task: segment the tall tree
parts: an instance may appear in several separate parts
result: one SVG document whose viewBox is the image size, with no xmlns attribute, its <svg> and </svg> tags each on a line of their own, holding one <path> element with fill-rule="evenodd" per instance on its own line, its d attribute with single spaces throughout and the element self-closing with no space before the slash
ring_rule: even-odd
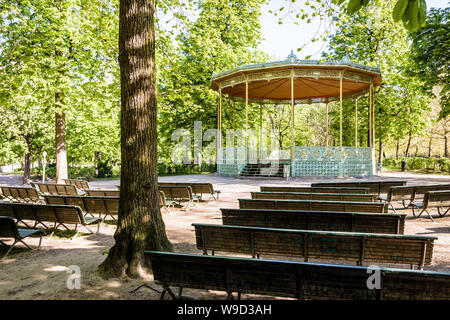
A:
<svg viewBox="0 0 450 320">
<path fill-rule="evenodd" d="M 106 277 L 112 277 L 126 275 L 134 277 L 145 273 L 144 249 L 159 250 L 172 250 L 172 246 L 166 236 L 164 223 L 160 211 L 158 199 L 157 170 L 157 109 L 155 65 L 155 30 L 154 23 L 155 5 L 154 0 L 120 0 L 119 27 L 119 56 L 121 87 L 121 180 L 118 226 L 114 236 L 115 244 L 109 251 L 107 258 L 99 267 L 100 272 Z"/>
<path fill-rule="evenodd" d="M 426 20 L 426 25 L 411 33 L 412 42 L 411 49 L 412 57 L 414 64 L 411 69 L 413 74 L 419 76 L 423 81 L 423 85 L 430 95 L 433 95 L 433 87 L 440 87 L 439 93 L 441 108 L 439 119 L 445 119 L 450 113 L 450 19 L 450 7 L 443 9 L 431 9 Z"/>
</svg>

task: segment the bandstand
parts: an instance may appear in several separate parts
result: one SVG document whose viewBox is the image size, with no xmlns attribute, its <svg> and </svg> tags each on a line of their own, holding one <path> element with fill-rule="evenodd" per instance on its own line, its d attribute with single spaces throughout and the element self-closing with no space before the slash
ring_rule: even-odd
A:
<svg viewBox="0 0 450 320">
<path fill-rule="evenodd" d="M 375 119 L 374 96 L 375 88 L 381 84 L 381 69 L 353 63 L 347 58 L 337 61 L 298 60 L 292 51 L 287 60 L 241 66 L 237 68 L 213 75 L 211 82 L 212 89 L 218 91 L 219 95 L 217 124 L 220 134 L 217 151 L 217 173 L 224 175 L 282 175 L 282 166 L 292 177 L 303 176 L 369 176 L 375 173 Z M 271 155 L 262 157 L 261 139 L 256 152 L 257 157 L 250 157 L 251 151 L 247 141 L 243 147 L 222 147 L 222 100 L 225 95 L 232 101 L 233 111 L 233 129 L 235 129 L 235 102 L 245 103 L 245 130 L 248 130 L 248 113 L 249 103 L 258 104 L 260 108 L 260 123 L 259 134 L 261 138 L 261 107 L 270 104 L 274 105 L 290 104 L 291 110 L 291 145 L 289 150 L 272 150 Z M 322 103 L 326 105 L 326 140 L 323 146 L 295 146 L 295 105 Z M 355 103 L 355 146 L 343 146 L 343 99 L 353 99 Z M 368 120 L 369 118 L 367 147 L 358 146 L 358 99 L 363 96 L 369 96 Z M 339 144 L 329 146 L 328 127 L 328 102 L 339 101 Z M 275 153 L 278 167 L 272 172 L 260 170 L 266 166 L 273 159 Z M 253 169 L 255 174 L 247 174 Z"/>
</svg>

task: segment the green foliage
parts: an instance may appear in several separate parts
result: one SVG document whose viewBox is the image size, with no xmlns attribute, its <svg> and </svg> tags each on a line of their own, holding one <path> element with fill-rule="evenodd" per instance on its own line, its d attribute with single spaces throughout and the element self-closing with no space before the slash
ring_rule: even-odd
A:
<svg viewBox="0 0 450 320">
<path fill-rule="evenodd" d="M 388 168 L 395 169 L 401 169 L 401 162 L 406 161 L 407 166 L 407 170 L 423 170 L 429 172 L 435 172 L 450 173 L 450 158 L 422 158 L 420 157 L 406 158 L 388 158 L 384 159 L 383 166 Z"/>
<path fill-rule="evenodd" d="M 181 128 L 188 129 L 192 134 L 194 121 L 202 121 L 204 130 L 217 127 L 217 106 L 218 94 L 209 88 L 212 75 L 247 63 L 264 61 L 266 57 L 255 49 L 260 42 L 260 8 L 264 0 L 235 0 L 226 2 L 210 0 L 194 1 L 199 14 L 195 21 L 186 23 L 186 29 L 176 37 L 176 43 L 166 43 L 161 47 L 166 50 L 158 52 L 158 60 L 160 64 L 158 71 L 159 157 L 166 160 L 170 159 L 172 149 L 175 143 L 171 141 L 171 135 L 174 129 Z M 224 98 L 224 127 L 231 128 L 232 108 L 230 103 Z M 241 105 L 236 107 L 242 109 Z"/>
<path fill-rule="evenodd" d="M 411 49 L 413 64 L 411 68 L 413 75 L 420 77 L 423 81 L 423 86 L 431 96 L 434 85 L 440 87 L 440 98 L 441 110 L 439 119 L 445 119 L 450 113 L 450 17 L 450 7 L 443 9 L 431 9 L 427 17 L 426 25 L 411 34 L 412 42 Z"/>
<path fill-rule="evenodd" d="M 47 151 L 49 161 L 55 158 L 54 141 L 54 112 L 65 111 L 66 121 L 68 160 L 74 163 L 93 161 L 95 152 L 99 151 L 119 156 L 119 89 L 117 55 L 118 13 L 118 1 L 86 0 L 75 0 L 53 1 L 47 0 L 25 1 L 11 0 L 0 4 L 0 111 L 8 116 L 1 119 L 0 127 L 8 130 L 0 130 L 0 140 L 7 140 L 10 152 L 0 160 L 10 162 L 21 158 L 30 151 L 33 161 L 40 160 L 42 151 Z"/>
<path fill-rule="evenodd" d="M 375 99 L 376 139 L 386 140 L 391 138 L 400 139 L 410 134 L 421 134 L 430 123 L 424 112 L 429 111 L 429 96 L 422 88 L 423 82 L 408 71 L 411 64 L 409 45 L 406 30 L 394 23 L 390 14 L 392 10 L 391 0 L 378 0 L 377 5 L 364 8 L 352 15 L 343 15 L 335 22 L 338 27 L 335 35 L 331 37 L 328 58 L 339 60 L 346 56 L 350 57 L 354 62 L 375 67 L 379 66 L 382 72 L 383 84 L 376 90 Z M 343 129 L 344 145 L 354 145 L 354 101 L 346 101 L 343 106 L 345 115 Z M 368 97 L 358 100 L 358 120 L 359 124 L 358 135 L 360 139 L 359 145 L 364 146 L 367 140 L 368 122 Z M 338 115 L 334 114 L 334 119 L 331 125 L 332 130 L 339 130 Z"/>
</svg>

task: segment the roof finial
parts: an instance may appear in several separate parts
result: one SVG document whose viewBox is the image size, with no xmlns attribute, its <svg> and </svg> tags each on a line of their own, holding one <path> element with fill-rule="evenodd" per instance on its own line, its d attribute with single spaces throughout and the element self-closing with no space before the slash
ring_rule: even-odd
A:
<svg viewBox="0 0 450 320">
<path fill-rule="evenodd" d="M 288 55 L 287 59 L 291 62 L 293 62 L 297 60 L 297 56 L 293 53 L 293 50 L 290 51 L 292 52 Z"/>
<path fill-rule="evenodd" d="M 343 62 L 347 63 L 352 62 L 349 56 L 348 55 L 347 53 L 343 58 L 342 61 Z"/>
</svg>

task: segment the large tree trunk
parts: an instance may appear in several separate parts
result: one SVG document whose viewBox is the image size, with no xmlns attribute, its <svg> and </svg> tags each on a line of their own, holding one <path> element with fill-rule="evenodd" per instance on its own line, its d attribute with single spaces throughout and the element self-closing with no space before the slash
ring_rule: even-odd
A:
<svg viewBox="0 0 450 320">
<path fill-rule="evenodd" d="M 58 112 L 58 110 L 55 114 L 55 132 L 56 154 L 56 183 L 64 183 L 63 180 L 68 178 L 67 162 L 66 141 L 66 130 L 65 113 L 62 111 Z M 56 94 L 57 102 L 58 100 L 59 94 Z"/>
<path fill-rule="evenodd" d="M 114 236 L 115 244 L 110 250 L 106 259 L 99 267 L 100 272 L 105 278 L 127 275 L 135 278 L 145 273 L 144 250 L 172 251 L 172 246 L 165 233 L 165 226 L 160 211 L 158 198 L 157 171 L 157 115 L 155 70 L 154 0 L 120 0 L 119 42 L 119 60 L 121 75 L 121 179 L 120 198 L 117 229 Z"/>
</svg>

